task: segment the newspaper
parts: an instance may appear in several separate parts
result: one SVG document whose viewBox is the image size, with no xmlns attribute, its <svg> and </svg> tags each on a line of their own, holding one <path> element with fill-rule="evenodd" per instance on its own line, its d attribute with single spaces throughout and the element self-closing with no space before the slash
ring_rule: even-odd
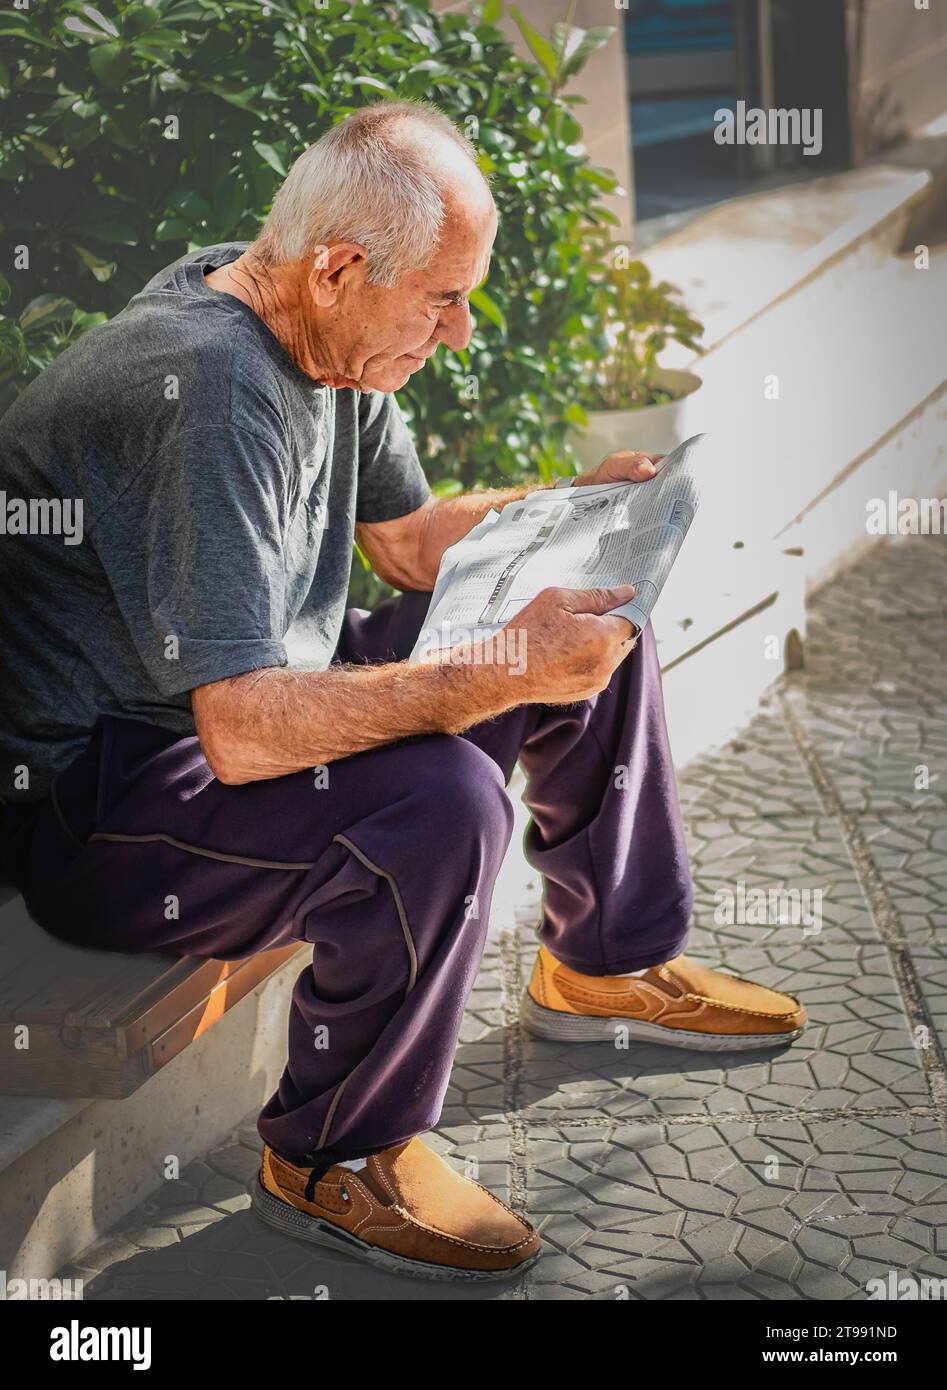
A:
<svg viewBox="0 0 947 1390">
<path fill-rule="evenodd" d="M 700 433 L 683 442 L 663 459 L 655 476 L 643 483 L 619 483 L 539 490 L 488 514 L 464 537 L 444 553 L 424 625 L 409 659 L 414 661 L 439 659 L 448 649 L 485 642 L 502 630 L 544 587 L 589 588 L 634 584 L 636 592 L 631 601 L 611 611 L 644 628 L 694 517 L 699 499 L 695 465 L 706 436 Z"/>
</svg>

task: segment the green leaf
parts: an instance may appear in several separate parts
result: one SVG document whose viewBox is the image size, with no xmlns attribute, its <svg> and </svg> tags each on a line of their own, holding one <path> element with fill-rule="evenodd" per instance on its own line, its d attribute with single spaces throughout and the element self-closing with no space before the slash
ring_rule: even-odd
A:
<svg viewBox="0 0 947 1390">
<path fill-rule="evenodd" d="M 132 55 L 119 43 L 103 43 L 96 45 L 89 55 L 89 62 L 95 76 L 108 86 L 118 86 L 132 65 Z"/>
<path fill-rule="evenodd" d="M 168 218 L 160 221 L 155 229 L 154 239 L 159 242 L 184 239 L 189 236 L 191 229 L 189 224 L 180 218 Z"/>
<path fill-rule="evenodd" d="M 376 78 L 366 75 L 362 75 L 353 78 L 351 82 L 351 86 L 361 86 L 376 90 L 388 96 L 393 96 L 393 89 L 387 84 Z"/>
<path fill-rule="evenodd" d="M 242 110 L 248 110 L 255 114 L 264 115 L 265 113 L 258 111 L 254 104 L 260 95 L 260 87 L 254 88 L 241 92 L 230 92 L 217 87 L 208 86 L 207 90 L 224 101 Z"/>
<path fill-rule="evenodd" d="M 285 178 L 288 171 L 282 158 L 274 147 L 260 142 L 254 142 L 253 147 L 260 156 L 280 177 Z"/>
<path fill-rule="evenodd" d="M 550 78 L 555 80 L 558 70 L 558 60 L 556 52 L 551 43 L 530 24 L 517 8 L 511 7 L 510 14 L 534 57 Z"/>
<path fill-rule="evenodd" d="M 181 187 L 172 191 L 168 198 L 168 206 L 192 223 L 203 221 L 211 217 L 211 208 L 207 201 L 193 190 L 185 187 Z"/>
<path fill-rule="evenodd" d="M 586 30 L 560 22 L 554 25 L 553 31 L 556 50 L 561 56 L 560 75 L 565 78 L 572 77 L 582 70 L 591 55 L 607 44 L 616 31 L 612 26 L 596 26 Z"/>
<path fill-rule="evenodd" d="M 481 17 L 482 21 L 487 24 L 496 24 L 502 16 L 503 10 L 503 0 L 486 0 L 482 8 Z"/>
<path fill-rule="evenodd" d="M 123 31 L 128 35 L 133 36 L 138 35 L 151 28 L 155 27 L 158 21 L 158 13 L 154 6 L 139 4 L 129 6 L 124 12 L 122 19 Z M 179 12 L 175 17 L 180 21 L 183 17 Z"/>
<path fill-rule="evenodd" d="M 96 139 L 100 128 L 100 119 L 99 108 L 80 100 L 63 116 L 62 129 L 64 142 L 74 153 L 85 148 L 89 144 Z"/>
<path fill-rule="evenodd" d="M 71 300 L 63 296 L 50 293 L 33 298 L 26 306 L 20 316 L 19 323 L 24 332 L 36 329 L 58 319 L 71 318 L 76 306 Z"/>
<path fill-rule="evenodd" d="M 51 145 L 28 134 L 22 134 L 21 138 L 40 154 L 51 164 L 58 169 L 62 166 L 62 160 L 59 151 Z"/>
<path fill-rule="evenodd" d="M 502 332 L 506 333 L 506 321 L 502 312 L 493 300 L 483 288 L 476 288 L 469 294 L 469 301 L 474 308 L 492 323 Z"/>
<path fill-rule="evenodd" d="M 83 262 L 92 273 L 97 281 L 106 282 L 113 276 L 117 268 L 117 263 L 106 261 L 88 249 L 72 241 L 70 244 Z"/>
<path fill-rule="evenodd" d="M 107 321 L 108 317 L 104 311 L 96 312 L 88 312 L 75 308 L 72 318 L 73 325 L 78 328 L 80 334 L 95 326 Z"/>
<path fill-rule="evenodd" d="M 91 20 L 96 27 L 115 38 L 118 38 L 118 31 L 113 22 L 105 17 L 96 9 L 90 5 L 84 4 L 80 6 L 81 11 Z"/>
</svg>

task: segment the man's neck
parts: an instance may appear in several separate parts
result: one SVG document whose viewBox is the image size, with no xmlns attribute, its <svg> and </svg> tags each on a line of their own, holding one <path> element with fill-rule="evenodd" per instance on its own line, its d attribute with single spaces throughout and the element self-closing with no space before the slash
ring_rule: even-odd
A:
<svg viewBox="0 0 947 1390">
<path fill-rule="evenodd" d="M 355 386 L 355 382 L 341 375 L 333 365 L 312 320 L 300 310 L 308 289 L 301 264 L 265 268 L 247 251 L 235 260 L 205 275 L 205 281 L 211 289 L 240 299 L 263 321 L 300 369 L 314 381 L 337 388 Z"/>
</svg>

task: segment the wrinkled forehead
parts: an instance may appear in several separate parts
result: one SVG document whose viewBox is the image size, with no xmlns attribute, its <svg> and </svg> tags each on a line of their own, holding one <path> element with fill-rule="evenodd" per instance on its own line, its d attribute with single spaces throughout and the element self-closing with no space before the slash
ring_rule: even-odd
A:
<svg viewBox="0 0 947 1390">
<path fill-rule="evenodd" d="M 476 286 L 487 274 L 493 244 L 497 229 L 497 213 L 488 191 L 485 198 L 469 199 L 455 198 L 445 202 L 445 215 L 438 244 L 430 263 L 423 273 L 426 281 L 432 279 L 438 281 L 437 288 L 467 292 Z"/>
</svg>

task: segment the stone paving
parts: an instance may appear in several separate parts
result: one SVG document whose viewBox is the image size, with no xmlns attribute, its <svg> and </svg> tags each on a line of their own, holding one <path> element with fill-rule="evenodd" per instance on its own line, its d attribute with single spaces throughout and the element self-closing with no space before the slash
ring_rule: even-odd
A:
<svg viewBox="0 0 947 1390">
<path fill-rule="evenodd" d="M 680 781 L 698 891 L 691 954 L 804 997 L 812 1022 L 800 1042 L 780 1052 L 742 1054 L 726 1065 L 716 1056 L 638 1045 L 621 1052 L 607 1043 L 567 1047 L 526 1037 L 516 1022 L 518 1001 L 535 952 L 536 892 L 491 937 L 469 1006 L 435 1146 L 541 1226 L 546 1254 L 528 1275 L 505 1287 L 481 1289 L 398 1280 L 285 1238 L 259 1224 L 247 1208 L 260 1148 L 252 1115 L 227 1145 L 194 1163 L 61 1274 L 84 1278 L 86 1299 L 805 1299 L 866 1299 L 866 1281 L 889 1273 L 947 1278 L 947 1071 L 943 1052 L 947 991 L 947 543 L 934 536 L 880 546 L 817 597 L 810 608 L 805 671 L 783 682 L 738 740 L 687 768 Z M 822 921 L 720 922 L 718 893 L 752 888 L 822 891 Z"/>
</svg>

